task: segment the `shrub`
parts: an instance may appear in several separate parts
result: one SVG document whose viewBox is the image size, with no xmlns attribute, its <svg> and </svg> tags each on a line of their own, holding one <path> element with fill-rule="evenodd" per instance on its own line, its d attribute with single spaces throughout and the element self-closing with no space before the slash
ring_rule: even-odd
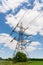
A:
<svg viewBox="0 0 43 65">
<path fill-rule="evenodd" d="M 14 58 L 13 59 L 14 62 L 22 62 L 27 61 L 27 57 L 25 53 L 21 52 L 17 52 Z"/>
</svg>

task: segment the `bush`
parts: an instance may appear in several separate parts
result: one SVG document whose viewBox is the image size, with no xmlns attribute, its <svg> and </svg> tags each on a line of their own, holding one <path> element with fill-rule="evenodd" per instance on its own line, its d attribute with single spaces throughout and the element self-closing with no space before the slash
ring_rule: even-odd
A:
<svg viewBox="0 0 43 65">
<path fill-rule="evenodd" d="M 22 62 L 27 61 L 27 57 L 26 54 L 25 54 L 21 52 L 17 52 L 14 58 L 13 59 L 14 62 Z"/>
</svg>

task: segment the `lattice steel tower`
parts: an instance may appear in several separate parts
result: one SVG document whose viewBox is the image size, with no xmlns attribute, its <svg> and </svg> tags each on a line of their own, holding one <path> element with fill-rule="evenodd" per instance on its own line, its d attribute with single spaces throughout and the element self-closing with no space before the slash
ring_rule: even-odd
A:
<svg viewBox="0 0 43 65">
<path fill-rule="evenodd" d="M 21 21 L 20 25 L 19 22 L 16 26 L 12 31 L 13 33 L 15 29 L 16 31 L 16 28 L 19 28 L 18 35 L 17 44 L 15 50 L 21 51 L 25 50 L 23 51 L 27 52 L 25 51 L 27 43 L 31 43 L 30 42 L 29 40 L 24 40 L 24 36 L 25 34 L 24 33 L 28 28 L 29 27 L 25 28 L 23 26 Z M 16 40 L 16 37 L 15 37 L 9 42 L 13 42 L 11 41 Z M 11 34 L 13 34 L 12 32 Z M 30 34 L 29 36 L 31 36 Z"/>
</svg>

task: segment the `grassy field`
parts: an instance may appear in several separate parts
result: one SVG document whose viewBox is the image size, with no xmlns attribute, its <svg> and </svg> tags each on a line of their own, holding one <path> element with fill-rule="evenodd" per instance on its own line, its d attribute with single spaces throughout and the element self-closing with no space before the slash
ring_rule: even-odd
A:
<svg viewBox="0 0 43 65">
<path fill-rule="evenodd" d="M 43 65 L 43 61 L 34 61 L 22 62 L 14 63 L 11 61 L 6 61 L 8 60 L 4 61 L 6 60 L 0 60 L 0 65 Z"/>
</svg>

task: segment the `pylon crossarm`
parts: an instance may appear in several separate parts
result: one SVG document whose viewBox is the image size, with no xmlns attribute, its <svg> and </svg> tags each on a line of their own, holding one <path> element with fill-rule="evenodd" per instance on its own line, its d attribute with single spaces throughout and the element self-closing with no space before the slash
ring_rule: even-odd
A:
<svg viewBox="0 0 43 65">
<path fill-rule="evenodd" d="M 33 35 L 31 34 L 24 33 L 25 36 L 30 37 Z"/>
<path fill-rule="evenodd" d="M 21 40 L 22 43 L 25 43 L 26 41 L 26 43 L 30 41 L 31 40 Z"/>
<path fill-rule="evenodd" d="M 24 27 L 24 32 L 29 28 L 29 27 L 25 28 Z"/>
</svg>

